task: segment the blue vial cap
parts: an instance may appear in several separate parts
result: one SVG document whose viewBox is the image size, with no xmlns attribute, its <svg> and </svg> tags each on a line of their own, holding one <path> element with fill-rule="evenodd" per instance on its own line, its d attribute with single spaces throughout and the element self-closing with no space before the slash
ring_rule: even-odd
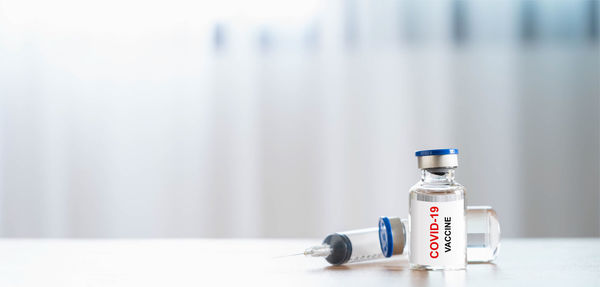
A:
<svg viewBox="0 0 600 287">
<path fill-rule="evenodd" d="M 387 217 L 380 217 L 379 222 L 379 237 L 380 245 L 382 252 L 385 257 L 391 257 L 393 253 L 393 241 L 392 230 L 389 218 Z"/>
<path fill-rule="evenodd" d="M 415 152 L 415 156 L 419 157 L 423 156 L 442 155 L 455 154 L 459 154 L 458 149 L 435 149 L 431 150 L 423 150 Z"/>
</svg>

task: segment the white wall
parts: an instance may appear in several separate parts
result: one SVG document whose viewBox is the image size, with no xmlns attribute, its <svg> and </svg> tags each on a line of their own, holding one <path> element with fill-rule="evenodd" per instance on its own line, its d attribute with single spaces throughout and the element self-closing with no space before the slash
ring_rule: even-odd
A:
<svg viewBox="0 0 600 287">
<path fill-rule="evenodd" d="M 460 166 L 456 178 L 468 188 L 468 204 L 491 205 L 498 211 L 505 236 L 598 236 L 600 232 L 600 118 L 600 65 L 598 37 L 598 1 L 476 1 L 458 2 L 382 0 L 312 1 L 238 1 L 197 3 L 193 1 L 19 1 L 0 0 L 0 235 L 10 237 L 238 237 L 320 236 L 333 231 L 374 225 L 379 215 L 407 215 L 407 189 L 418 180 L 414 150 L 452 146 L 460 149 Z"/>
</svg>

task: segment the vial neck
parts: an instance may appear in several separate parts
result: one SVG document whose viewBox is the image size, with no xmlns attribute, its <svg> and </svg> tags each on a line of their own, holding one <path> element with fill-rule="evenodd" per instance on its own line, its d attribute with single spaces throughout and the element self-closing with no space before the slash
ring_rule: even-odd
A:
<svg viewBox="0 0 600 287">
<path fill-rule="evenodd" d="M 448 168 L 441 169 L 440 167 L 435 169 L 426 169 L 422 170 L 421 181 L 425 183 L 432 184 L 450 184 L 454 183 L 455 173 L 454 169 Z"/>
</svg>

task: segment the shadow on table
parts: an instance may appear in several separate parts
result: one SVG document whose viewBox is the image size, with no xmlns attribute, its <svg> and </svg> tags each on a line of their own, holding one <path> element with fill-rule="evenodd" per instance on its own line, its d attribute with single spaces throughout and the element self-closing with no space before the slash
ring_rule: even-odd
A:
<svg viewBox="0 0 600 287">
<path fill-rule="evenodd" d="M 355 263 L 337 266 L 328 266 L 323 268 L 323 270 L 332 271 L 364 270 L 371 269 L 383 270 L 392 271 L 403 271 L 410 270 L 409 262 L 405 259 L 401 259 L 399 260 L 384 260 L 371 262 L 359 263 Z M 469 263 L 468 265 L 474 268 L 484 267 L 488 267 L 492 270 L 496 270 L 497 267 L 495 263 L 491 262 L 479 262 L 477 263 Z M 417 269 L 412 271 L 418 271 Z"/>
<path fill-rule="evenodd" d="M 396 260 L 383 260 L 371 262 L 359 263 L 355 263 L 337 266 L 328 266 L 318 270 L 324 271 L 343 272 L 345 271 L 360 270 L 384 271 L 397 272 L 409 271 L 416 276 L 425 276 L 431 271 L 419 270 L 411 270 L 408 261 L 405 259 L 400 259 Z M 492 262 L 481 262 L 477 263 L 468 263 L 468 269 L 485 269 L 493 271 L 497 271 L 497 265 Z"/>
<path fill-rule="evenodd" d="M 355 263 L 337 266 L 328 266 L 322 269 L 330 271 L 338 271 L 359 270 L 374 269 L 381 270 L 396 271 L 400 271 L 409 270 L 409 265 L 407 259 L 401 259 L 393 260 L 385 259 L 383 260 L 360 263 Z"/>
<path fill-rule="evenodd" d="M 401 281 L 400 282 L 404 281 L 408 283 L 412 286 L 428 286 L 430 282 L 430 275 L 428 271 L 415 270 L 411 270 L 408 262 L 404 257 L 403 259 L 389 260 L 390 259 L 372 262 L 356 263 L 339 266 L 329 266 L 322 269 L 331 272 L 342 272 L 346 271 L 359 272 L 373 272 L 377 273 L 384 272 L 387 276 L 398 277 Z"/>
<path fill-rule="evenodd" d="M 437 286 L 441 283 L 450 286 L 464 286 L 467 280 L 468 274 L 466 270 L 452 271 L 437 271 L 411 270 L 408 262 L 406 258 L 398 259 L 387 259 L 376 261 L 360 263 L 355 263 L 339 266 L 329 266 L 314 270 L 314 272 L 334 272 L 340 274 L 347 271 L 349 276 L 351 274 L 362 276 L 366 274 L 380 274 L 387 278 L 391 277 L 398 281 L 407 283 L 411 286 Z M 472 275 L 479 276 L 479 272 L 487 270 L 489 275 L 497 275 L 498 269 L 497 265 L 493 263 L 469 263 L 467 270 L 471 270 Z"/>
</svg>

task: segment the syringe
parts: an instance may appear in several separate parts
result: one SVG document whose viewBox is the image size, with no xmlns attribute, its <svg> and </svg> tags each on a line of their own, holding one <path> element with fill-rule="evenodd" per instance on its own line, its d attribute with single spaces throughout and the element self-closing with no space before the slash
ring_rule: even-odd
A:
<svg viewBox="0 0 600 287">
<path fill-rule="evenodd" d="M 362 229 L 328 234 L 321 245 L 310 247 L 304 251 L 304 256 L 323 257 L 331 264 L 336 265 L 371 260 L 402 254 L 408 249 L 408 220 L 397 217 L 381 217 L 380 222 L 380 227 Z M 495 259 L 499 251 L 500 227 L 495 211 L 490 206 L 469 206 L 466 211 L 467 231 L 467 259 L 469 263 L 482 262 L 489 262 Z"/>
</svg>

